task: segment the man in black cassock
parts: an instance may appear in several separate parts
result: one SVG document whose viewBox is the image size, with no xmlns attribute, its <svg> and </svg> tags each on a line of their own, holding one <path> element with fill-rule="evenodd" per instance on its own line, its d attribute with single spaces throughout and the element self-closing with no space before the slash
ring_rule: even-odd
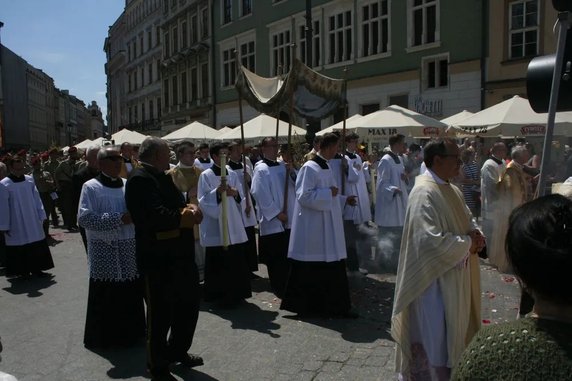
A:
<svg viewBox="0 0 572 381">
<path fill-rule="evenodd" d="M 139 151 L 141 167 L 133 170 L 126 184 L 126 204 L 135 225 L 136 253 L 139 271 L 144 277 L 146 292 L 148 330 L 147 334 L 148 366 L 153 381 L 176 380 L 168 370 L 169 364 L 178 362 L 187 367 L 202 365 L 203 361 L 201 357 L 187 353 L 191 345 L 198 317 L 200 295 L 199 290 L 199 277 L 194 258 L 194 246 L 193 225 L 201 222 L 202 214 L 195 205 L 186 205 L 182 195 L 173 182 L 172 177 L 164 172 L 169 169 L 170 151 L 166 142 L 156 137 L 149 137 L 142 143 Z"/>
</svg>

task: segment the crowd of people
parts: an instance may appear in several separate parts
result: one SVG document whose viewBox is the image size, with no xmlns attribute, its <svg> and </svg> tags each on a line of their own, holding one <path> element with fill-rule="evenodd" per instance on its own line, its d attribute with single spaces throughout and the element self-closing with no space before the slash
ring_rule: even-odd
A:
<svg viewBox="0 0 572 381">
<path fill-rule="evenodd" d="M 297 161 L 288 145 L 279 145 L 274 137 L 264 138 L 256 149 L 247 151 L 241 142 L 196 145 L 191 141 L 178 142 L 174 147 L 158 137 L 149 137 L 140 145 L 90 147 L 82 154 L 73 146 L 62 160 L 58 148 L 33 156 L 24 151 L 8 155 L 0 166 L 0 231 L 4 232 L 1 258 L 8 276 L 24 278 L 52 276 L 46 271 L 54 267 L 49 247 L 57 242 L 50 235 L 49 226 L 59 226 L 59 210 L 68 233 L 81 232 L 87 255 L 89 286 L 84 344 L 89 349 L 134 345 L 147 339 L 147 366 L 153 380 L 174 380 L 168 365 L 177 362 L 189 367 L 203 365 L 203 358 L 189 353 L 198 319 L 200 299 L 218 308 L 236 308 L 252 295 L 251 284 L 261 263 L 267 267 L 271 289 L 281 300 L 281 309 L 306 317 L 333 318 L 359 318 L 351 303 L 349 278 L 366 276 L 370 267 L 397 274 L 391 333 L 397 344 L 396 368 L 402 380 L 434 380 L 490 378 L 472 359 L 483 348 L 474 343 L 485 340 L 480 330 L 480 256 L 501 272 L 516 274 L 523 286 L 519 313 L 524 316 L 533 310 L 538 316 L 515 325 L 513 331 L 525 327 L 541 335 L 550 351 L 557 350 L 550 338 L 570 334 L 569 296 L 564 291 L 546 286 L 530 263 L 546 261 L 542 270 L 555 276 L 570 260 L 572 212 L 565 198 L 553 196 L 532 202 L 539 165 L 538 158 L 525 143 L 513 143 L 509 152 L 504 142 L 495 142 L 486 156 L 478 139 L 467 139 L 460 145 L 450 138 L 432 140 L 423 146 L 407 144 L 405 135 L 394 134 L 382 154 L 366 154 L 357 135 L 329 133 L 314 139 L 313 149 Z M 563 173 L 564 187 L 572 184 L 572 173 Z M 559 363 L 569 367 L 571 351 L 567 343 L 567 360 Z M 463 352 L 474 336 L 469 353 Z M 553 318 L 559 323 L 538 323 Z M 545 238 L 539 238 L 541 221 Z M 566 171 L 572 172 L 572 156 Z"/>
</svg>

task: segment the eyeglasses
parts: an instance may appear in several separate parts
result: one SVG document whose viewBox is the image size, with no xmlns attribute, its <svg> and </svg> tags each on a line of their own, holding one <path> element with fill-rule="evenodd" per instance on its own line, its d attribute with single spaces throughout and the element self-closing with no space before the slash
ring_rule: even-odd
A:
<svg viewBox="0 0 572 381">
<path fill-rule="evenodd" d="M 108 156 L 104 158 L 103 159 L 103 160 L 118 161 L 122 160 L 124 159 L 120 156 Z"/>
</svg>

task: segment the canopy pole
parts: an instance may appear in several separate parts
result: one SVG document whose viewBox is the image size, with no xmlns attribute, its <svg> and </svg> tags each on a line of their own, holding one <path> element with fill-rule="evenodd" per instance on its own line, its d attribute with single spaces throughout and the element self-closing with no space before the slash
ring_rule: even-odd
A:
<svg viewBox="0 0 572 381">
<path fill-rule="evenodd" d="M 373 163 L 370 162 L 369 170 L 370 172 L 370 181 L 371 195 L 372 199 L 370 204 L 371 204 L 375 205 L 376 195 L 376 168 L 374 168 Z M 372 157 L 373 151 L 371 139 L 372 138 L 368 138 L 368 162 L 371 155 Z"/>
<path fill-rule="evenodd" d="M 569 12 L 562 12 L 558 14 L 557 23 L 559 27 L 558 41 L 553 76 L 548 112 L 548 120 L 545 135 L 539 180 L 537 187 L 538 198 L 544 196 L 546 192 L 545 186 L 546 178 L 546 172 L 551 155 L 551 151 L 556 112 L 561 78 L 560 77 L 563 63 L 563 59 L 566 43 L 567 32 L 569 27 Z"/>
<path fill-rule="evenodd" d="M 241 137 L 241 145 L 243 168 L 243 188 L 244 196 L 246 199 L 246 205 L 245 212 L 247 217 L 250 217 L 251 209 L 252 209 L 251 204 L 249 187 L 247 181 L 247 167 L 245 149 L 245 143 L 244 128 L 243 117 L 242 96 L 240 91 L 238 91 L 239 112 L 239 116 Z M 238 58 L 238 53 L 235 49 L 235 57 Z M 237 58 L 237 71 L 239 67 Z M 238 74 L 237 77 L 238 80 Z"/>
<path fill-rule="evenodd" d="M 347 66 L 343 68 L 344 74 L 343 82 L 344 94 L 344 99 L 342 104 L 343 110 L 343 114 L 342 137 L 342 149 L 341 166 L 340 164 L 341 172 L 341 195 L 345 195 L 345 191 L 346 173 L 348 172 L 348 168 L 347 163 L 345 159 L 346 147 L 346 123 L 348 111 L 347 98 L 347 74 L 348 70 Z"/>
<path fill-rule="evenodd" d="M 294 92 L 296 83 L 294 82 L 290 93 L 289 106 L 289 121 L 288 126 L 287 149 L 290 163 L 286 163 L 285 179 L 284 188 L 283 213 L 287 215 L 288 207 L 288 183 L 290 175 L 291 167 L 293 164 L 293 157 L 291 149 L 292 124 L 293 112 L 293 104 Z M 292 54 L 292 63 L 290 69 L 290 73 L 288 79 L 295 81 L 296 79 L 291 76 L 294 63 L 296 59 L 296 55 L 295 44 L 291 44 Z"/>
<path fill-rule="evenodd" d="M 276 111 L 276 126 L 275 137 L 277 144 L 278 142 L 279 134 L 280 108 L 281 106 L 278 101 Z M 280 79 L 281 78 L 283 67 L 284 66 L 280 65 L 277 68 L 277 75 Z"/>
</svg>

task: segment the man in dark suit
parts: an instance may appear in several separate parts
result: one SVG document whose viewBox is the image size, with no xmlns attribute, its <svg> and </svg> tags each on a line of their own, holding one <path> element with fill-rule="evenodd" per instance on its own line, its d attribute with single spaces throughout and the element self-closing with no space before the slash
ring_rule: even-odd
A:
<svg viewBox="0 0 572 381">
<path fill-rule="evenodd" d="M 193 225 L 201 222 L 202 214 L 196 205 L 185 205 L 183 197 L 171 178 L 165 171 L 169 169 L 170 151 L 166 142 L 156 137 L 149 137 L 141 144 L 140 151 L 141 167 L 133 170 L 127 182 L 125 195 L 127 208 L 135 225 L 136 239 L 136 252 L 139 271 L 143 274 L 146 287 L 148 368 L 154 381 L 176 380 L 169 371 L 168 365 L 177 361 L 188 368 L 204 364 L 202 358 L 187 353 L 191 345 L 198 317 L 199 305 L 199 277 L 194 258 L 194 244 Z M 167 339 L 169 328 L 171 332 Z"/>
</svg>

